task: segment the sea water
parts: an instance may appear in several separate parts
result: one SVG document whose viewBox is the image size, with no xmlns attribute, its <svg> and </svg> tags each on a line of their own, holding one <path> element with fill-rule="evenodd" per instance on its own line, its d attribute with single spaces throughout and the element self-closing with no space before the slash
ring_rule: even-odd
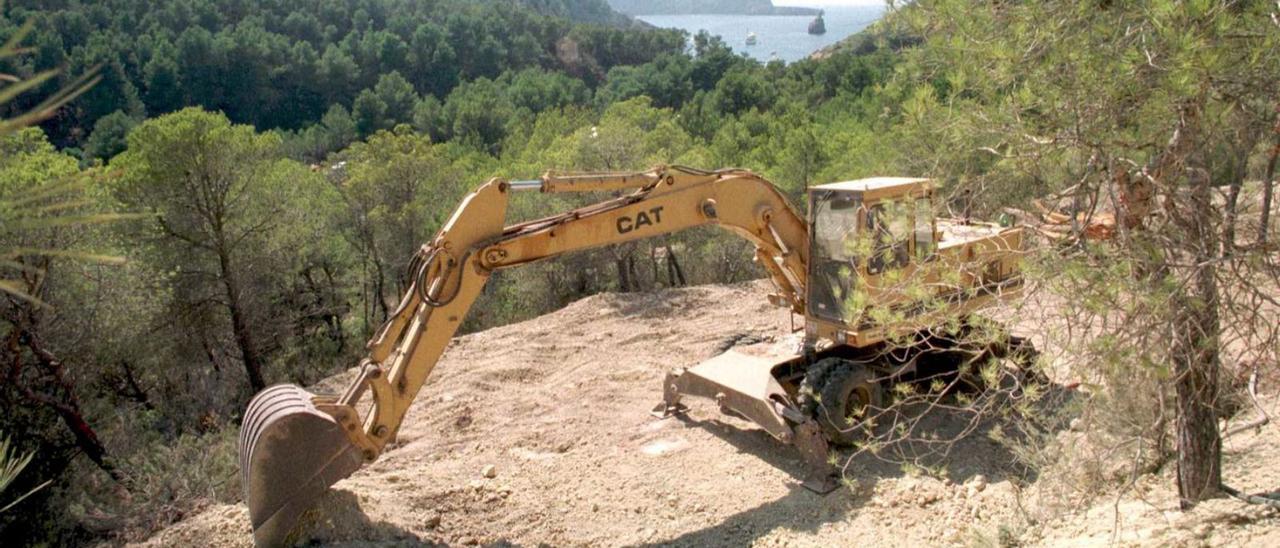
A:
<svg viewBox="0 0 1280 548">
<path fill-rule="evenodd" d="M 885 7 L 879 6 L 866 6 L 826 7 L 824 16 L 827 32 L 822 35 L 809 35 L 807 30 L 813 16 L 691 15 L 638 15 L 638 19 L 658 27 L 684 29 L 693 35 L 702 29 L 720 37 L 735 51 L 765 62 L 776 59 L 789 63 L 802 59 L 863 29 L 882 16 Z M 758 42 L 754 45 L 746 45 L 748 33 L 755 33 Z"/>
</svg>

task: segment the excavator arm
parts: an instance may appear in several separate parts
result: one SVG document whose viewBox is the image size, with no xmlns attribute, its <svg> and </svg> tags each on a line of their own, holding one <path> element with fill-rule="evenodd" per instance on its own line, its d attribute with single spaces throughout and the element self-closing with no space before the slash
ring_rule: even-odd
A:
<svg viewBox="0 0 1280 548">
<path fill-rule="evenodd" d="M 718 225 L 754 243 L 757 259 L 779 290 L 774 300 L 803 315 L 808 254 L 807 227 L 802 217 L 770 182 L 746 170 L 704 171 L 672 165 L 643 172 L 573 175 L 547 174 L 538 179 L 521 181 L 491 180 L 466 197 L 434 239 L 422 247 L 411 264 L 412 283 L 393 315 L 371 340 L 357 376 L 340 396 L 313 395 L 291 384 L 267 388 L 251 402 L 242 427 L 241 463 L 246 495 L 258 545 L 274 545 L 284 542 L 300 514 L 331 485 L 377 457 L 394 438 L 408 409 L 493 272 L 576 251 L 652 237 L 704 225 Z M 512 192 L 591 192 L 627 190 L 632 193 L 554 216 L 504 227 L 508 201 Z M 372 407 L 362 416 L 356 407 L 367 391 L 372 391 Z"/>
</svg>

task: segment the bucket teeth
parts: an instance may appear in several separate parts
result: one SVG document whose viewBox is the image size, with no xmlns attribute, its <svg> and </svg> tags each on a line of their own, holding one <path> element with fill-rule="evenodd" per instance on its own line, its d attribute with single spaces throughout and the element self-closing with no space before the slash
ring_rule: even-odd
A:
<svg viewBox="0 0 1280 548">
<path fill-rule="evenodd" d="M 349 440 L 339 424 L 329 415 L 317 409 L 312 402 L 312 394 L 294 385 L 277 385 L 265 389 L 253 398 L 244 417 L 239 440 L 239 453 L 243 487 L 257 546 L 277 546 L 285 544 L 302 513 L 311 507 L 330 485 L 352 474 L 362 463 L 361 453 Z"/>
</svg>

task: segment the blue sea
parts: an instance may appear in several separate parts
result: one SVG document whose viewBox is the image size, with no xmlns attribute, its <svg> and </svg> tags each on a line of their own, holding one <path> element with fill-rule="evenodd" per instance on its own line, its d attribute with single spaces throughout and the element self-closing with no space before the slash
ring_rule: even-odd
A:
<svg viewBox="0 0 1280 548">
<path fill-rule="evenodd" d="M 684 29 L 693 35 L 702 30 L 718 35 L 736 51 L 766 62 L 775 58 L 788 63 L 800 60 L 819 50 L 861 30 L 880 18 L 885 6 L 862 6 L 858 7 L 830 7 L 825 9 L 826 34 L 818 36 L 807 34 L 808 25 L 813 18 L 808 16 L 693 15 L 639 15 L 638 19 L 659 27 Z M 749 32 L 757 34 L 757 44 L 749 47 L 745 42 Z"/>
</svg>

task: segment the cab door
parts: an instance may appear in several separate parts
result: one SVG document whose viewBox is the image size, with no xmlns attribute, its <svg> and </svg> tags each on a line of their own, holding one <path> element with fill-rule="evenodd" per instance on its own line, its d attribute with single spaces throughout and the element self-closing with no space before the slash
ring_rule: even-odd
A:
<svg viewBox="0 0 1280 548">
<path fill-rule="evenodd" d="M 849 313 L 849 302 L 857 291 L 860 263 L 856 244 L 861 234 L 863 208 L 860 195 L 854 192 L 816 191 L 810 195 L 810 256 L 808 278 L 808 309 L 812 315 L 821 319 L 839 324 L 849 324 L 853 319 Z"/>
</svg>

